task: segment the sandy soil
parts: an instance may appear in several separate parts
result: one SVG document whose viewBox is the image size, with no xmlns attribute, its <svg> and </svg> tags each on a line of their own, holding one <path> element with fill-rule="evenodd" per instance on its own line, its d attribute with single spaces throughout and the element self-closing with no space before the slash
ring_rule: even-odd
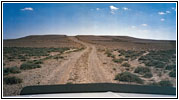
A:
<svg viewBox="0 0 179 100">
<path fill-rule="evenodd" d="M 114 78 L 114 75 L 110 74 L 110 73 L 105 67 L 98 57 L 97 55 L 97 51 L 95 46 L 91 44 L 83 42 L 74 37 L 69 37 L 69 39 L 75 42 L 83 45 L 85 49 L 82 50 L 77 52 L 73 52 L 64 54 L 62 55 L 66 57 L 63 59 L 58 60 L 54 59 L 50 59 L 45 61 L 41 68 L 34 69 L 30 70 L 25 70 L 18 74 L 12 74 L 12 76 L 16 76 L 22 79 L 23 79 L 23 83 L 19 84 L 12 85 L 8 85 L 4 84 L 3 89 L 4 90 L 3 95 L 18 95 L 23 87 L 33 85 L 47 85 L 58 84 L 77 83 L 101 83 L 112 82 Z"/>
<path fill-rule="evenodd" d="M 133 66 L 127 69 L 120 64 L 115 63 L 113 62 L 111 57 L 107 57 L 104 53 L 106 48 L 98 44 L 94 44 L 90 42 L 83 40 L 79 39 L 78 35 L 77 37 L 68 37 L 66 40 L 70 41 L 70 43 L 73 42 L 73 44 L 77 44 L 78 47 L 83 47 L 84 49 L 82 50 L 73 52 L 73 50 L 66 52 L 60 56 L 64 56 L 64 59 L 49 59 L 44 61 L 41 68 L 39 68 L 28 70 L 22 71 L 21 73 L 17 74 L 11 74 L 7 76 L 15 76 L 20 78 L 23 79 L 23 82 L 19 84 L 9 85 L 4 84 L 3 87 L 3 95 L 5 96 L 16 95 L 20 94 L 21 89 L 26 86 L 39 85 L 47 85 L 62 84 L 66 84 L 87 83 L 125 83 L 130 84 L 127 82 L 120 82 L 114 79 L 116 74 L 123 72 L 127 70 L 132 73 L 136 67 L 144 64 L 141 64 L 137 61 L 138 57 L 136 60 L 130 61 L 128 62 Z M 168 78 L 170 77 L 166 76 L 159 77 L 155 73 L 153 78 L 149 78 L 148 81 L 153 80 L 165 79 L 166 77 Z M 118 53 L 119 52 L 114 51 L 113 53 L 117 59 L 118 57 L 119 59 Z M 101 39 L 106 41 L 106 37 L 99 37 L 95 40 L 97 40 Z M 170 78 L 174 85 L 175 83 L 175 78 Z M 53 53 L 49 54 L 53 56 L 58 54 L 59 53 L 51 52 Z M 157 70 L 152 70 L 153 74 L 154 73 L 160 72 Z M 60 47 L 56 42 L 54 47 Z M 55 37 L 52 38 L 57 40 L 59 40 Z M 20 67 L 21 62 L 18 62 L 18 63 Z M 13 63 L 8 64 L 13 66 Z M 149 52 L 142 54 L 145 55 Z M 166 75 L 169 73 L 167 72 L 166 71 Z M 102 43 L 106 45 L 108 44 Z M 93 38 L 92 36 L 91 39 Z M 132 84 L 134 83 L 129 83 Z M 146 84 L 148 83 L 143 83 Z"/>
<path fill-rule="evenodd" d="M 142 39 L 136 38 L 125 36 L 101 36 L 85 35 L 81 35 L 77 36 L 78 39 L 84 41 L 98 46 L 98 47 L 100 46 L 104 48 L 106 47 L 108 49 L 116 49 L 133 50 L 160 50 L 165 49 L 163 50 L 174 48 L 176 48 L 176 41 L 157 40 Z"/>
</svg>

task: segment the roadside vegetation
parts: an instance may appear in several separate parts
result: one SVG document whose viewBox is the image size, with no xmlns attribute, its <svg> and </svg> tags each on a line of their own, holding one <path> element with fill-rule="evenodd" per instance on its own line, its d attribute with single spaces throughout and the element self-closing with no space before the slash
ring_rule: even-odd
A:
<svg viewBox="0 0 179 100">
<path fill-rule="evenodd" d="M 6 67 L 3 68 L 4 82 L 5 84 L 9 84 L 9 85 L 13 84 L 17 84 L 22 82 L 22 79 L 19 78 L 14 76 L 9 76 L 9 74 L 16 74 L 20 73 L 24 70 L 29 70 L 37 68 L 41 68 L 41 64 L 43 64 L 43 61 L 49 59 L 63 59 L 64 57 L 60 55 L 69 49 L 70 51 L 70 48 L 40 48 L 22 47 L 4 47 L 3 50 L 3 58 L 5 61 L 3 64 L 3 66 L 6 66 L 5 62 L 7 63 L 8 62 L 19 60 L 23 63 L 19 66 L 19 64 L 17 68 L 17 66 L 9 67 L 10 66 Z M 52 56 L 51 56 L 50 52 L 56 52 L 59 54 Z M 35 60 L 31 60 L 32 57 Z"/>
<path fill-rule="evenodd" d="M 11 73 L 16 74 L 16 73 L 20 73 L 21 72 L 19 68 L 15 66 L 14 67 L 4 68 L 3 69 L 3 75 L 7 75 Z"/>
<path fill-rule="evenodd" d="M 126 62 L 121 65 L 125 67 L 129 67 L 132 66 L 128 63 Z"/>
<path fill-rule="evenodd" d="M 144 76 L 142 77 L 149 78 L 153 77 L 153 76 L 150 69 L 147 67 L 140 66 L 138 67 L 134 70 L 134 73 L 138 73 L 139 74 Z"/>
<path fill-rule="evenodd" d="M 148 85 L 151 85 L 164 87 L 168 86 L 171 87 L 172 85 L 173 84 L 169 81 L 167 80 L 163 80 L 159 82 L 157 83 L 158 82 L 154 82 Z"/>
<path fill-rule="evenodd" d="M 172 70 L 169 74 L 170 77 L 176 77 L 176 70 Z"/>
<path fill-rule="evenodd" d="M 3 78 L 4 83 L 10 85 L 15 84 L 22 83 L 22 79 L 19 78 L 14 76 L 10 76 L 12 77 L 7 77 Z"/>
<path fill-rule="evenodd" d="M 133 74 L 129 72 L 122 72 L 124 73 L 120 73 L 115 76 L 115 80 L 126 82 L 135 82 L 141 84 L 143 84 L 143 80 L 138 77 L 138 76 Z"/>
<path fill-rule="evenodd" d="M 139 61 L 145 64 L 146 66 L 158 68 L 166 68 L 167 70 L 175 68 L 177 66 L 171 66 L 173 67 L 168 66 L 171 62 L 176 63 L 174 62 L 176 58 L 175 56 L 176 52 L 175 50 L 161 50 L 159 51 L 150 51 L 147 55 L 143 56 L 142 55 L 139 59 Z"/>
<path fill-rule="evenodd" d="M 111 51 L 108 50 L 104 53 L 108 56 L 106 57 L 110 57 L 115 58 L 115 55 L 112 54 Z"/>
<path fill-rule="evenodd" d="M 4 46 L 3 51 L 4 58 L 9 60 L 10 61 L 14 61 L 14 59 L 20 59 L 21 61 L 25 61 L 31 57 L 33 56 L 37 57 L 44 56 L 49 56 L 50 54 L 50 52 L 57 52 L 61 53 L 66 52 L 64 51 L 71 49 L 69 48 L 38 48 L 22 47 L 5 47 Z"/>
<path fill-rule="evenodd" d="M 20 69 L 25 70 L 33 69 L 42 67 L 38 64 L 36 64 L 29 62 L 25 62 L 27 63 L 23 63 L 20 67 Z"/>
<path fill-rule="evenodd" d="M 162 77 L 163 74 L 167 75 L 172 78 L 176 78 L 176 50 L 158 50 L 142 51 L 126 50 L 122 50 L 116 49 L 112 51 L 107 50 L 105 53 L 107 56 L 107 57 L 111 57 L 113 62 L 117 64 L 119 64 L 119 66 L 124 66 L 122 67 L 117 67 L 120 69 L 125 71 L 127 72 L 120 73 L 115 76 L 115 80 L 123 81 L 127 82 L 131 82 L 142 83 L 145 81 L 150 83 L 149 78 L 152 78 L 155 73 L 158 77 Z M 169 82 L 171 81 L 160 81 L 162 82 L 154 83 L 156 82 L 152 83 L 155 85 L 162 86 L 171 86 L 173 85 Z M 112 68 L 112 70 L 115 74 L 117 72 L 116 68 Z M 136 68 L 135 65 L 132 64 L 138 64 Z M 112 52 L 117 50 L 117 54 L 116 52 Z M 155 72 L 158 70 L 160 72 Z M 126 68 L 123 68 L 124 67 Z M 140 79 L 141 78 L 143 79 Z"/>
<path fill-rule="evenodd" d="M 120 52 L 119 56 L 124 56 L 126 58 L 133 60 L 137 58 L 137 57 L 142 55 L 142 54 L 146 52 L 144 51 L 139 51 L 125 50 L 118 50 L 119 54 Z"/>
<path fill-rule="evenodd" d="M 119 58 L 119 59 L 114 58 L 113 61 L 113 62 L 117 63 L 121 63 L 125 60 L 123 58 Z"/>
<path fill-rule="evenodd" d="M 174 65 L 167 65 L 165 68 L 165 70 L 175 70 L 176 68 L 176 64 L 172 64 Z"/>
</svg>

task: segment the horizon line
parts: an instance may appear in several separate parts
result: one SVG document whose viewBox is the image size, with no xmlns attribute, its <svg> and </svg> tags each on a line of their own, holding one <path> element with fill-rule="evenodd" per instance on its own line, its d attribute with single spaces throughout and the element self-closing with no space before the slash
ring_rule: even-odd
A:
<svg viewBox="0 0 179 100">
<path fill-rule="evenodd" d="M 128 37 L 138 39 L 150 40 L 154 40 L 165 41 L 177 41 L 175 40 L 169 39 L 171 40 L 165 39 L 157 39 L 145 38 L 141 38 L 132 36 L 124 35 L 91 35 L 93 34 L 89 35 L 82 34 L 80 35 L 72 35 L 60 34 L 39 34 L 35 35 L 31 34 L 33 35 L 20 36 L 22 37 L 14 38 L 8 38 L 4 39 L 2 36 L 3 40 L 10 40 L 23 38 L 31 36 L 50 36 L 51 35 L 51 36 L 55 35 L 64 36 L 115 36 L 113 37 L 117 36 L 118 37 L 119 36 L 124 37 Z"/>
</svg>

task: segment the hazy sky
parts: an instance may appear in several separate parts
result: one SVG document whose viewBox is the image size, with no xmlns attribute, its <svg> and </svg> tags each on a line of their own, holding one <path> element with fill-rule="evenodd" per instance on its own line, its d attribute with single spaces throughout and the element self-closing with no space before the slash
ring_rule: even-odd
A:
<svg viewBox="0 0 179 100">
<path fill-rule="evenodd" d="M 10 38 L 17 38 L 28 35 L 53 34 L 78 35 L 118 35 L 118 36 L 122 35 L 135 37 L 142 38 L 155 39 L 159 39 L 176 40 L 176 3 L 65 3 L 7 3 L 3 3 L 3 36 L 5 39 Z"/>
</svg>

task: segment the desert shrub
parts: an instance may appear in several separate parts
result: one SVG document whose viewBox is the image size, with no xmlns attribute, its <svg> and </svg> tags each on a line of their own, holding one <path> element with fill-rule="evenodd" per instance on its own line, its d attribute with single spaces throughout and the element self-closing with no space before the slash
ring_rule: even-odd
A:
<svg viewBox="0 0 179 100">
<path fill-rule="evenodd" d="M 115 58 L 115 55 L 114 55 L 108 50 L 104 53 L 108 55 L 106 56 L 109 57 Z"/>
<path fill-rule="evenodd" d="M 165 64 L 163 62 L 159 61 L 158 61 L 155 66 L 157 68 L 164 68 L 165 66 Z"/>
<path fill-rule="evenodd" d="M 22 55 L 18 55 L 18 59 L 27 59 L 27 57 Z"/>
<path fill-rule="evenodd" d="M 116 63 L 121 63 L 125 60 L 123 58 L 117 59 L 114 58 L 113 61 Z"/>
<path fill-rule="evenodd" d="M 12 76 L 13 77 L 6 77 L 3 79 L 5 84 L 17 84 L 22 82 L 22 79 Z"/>
<path fill-rule="evenodd" d="M 68 82 L 65 84 L 74 84 L 72 82 Z"/>
<path fill-rule="evenodd" d="M 148 78 L 154 77 L 153 76 L 151 72 L 146 72 L 148 73 L 145 73 L 143 77 Z"/>
<path fill-rule="evenodd" d="M 125 68 L 127 72 L 128 71 L 131 69 L 128 67 Z"/>
<path fill-rule="evenodd" d="M 3 68 L 3 75 L 8 75 L 10 72 L 9 68 Z"/>
<path fill-rule="evenodd" d="M 176 65 L 169 65 L 164 68 L 167 70 L 169 70 L 176 69 Z"/>
<path fill-rule="evenodd" d="M 12 60 L 16 58 L 13 56 L 8 57 L 9 60 Z"/>
<path fill-rule="evenodd" d="M 164 68 L 165 66 L 165 64 L 163 62 L 154 60 L 150 60 L 150 62 L 146 62 L 145 65 L 148 66 L 153 66 L 157 68 Z"/>
<path fill-rule="evenodd" d="M 10 60 L 15 59 L 11 57 L 16 57 L 17 55 L 18 59 L 25 59 L 27 55 L 28 56 L 49 56 L 49 53 L 52 52 L 58 52 L 63 53 L 65 51 L 71 49 L 69 48 L 38 48 L 24 47 L 4 47 L 3 50 L 4 48 L 3 54 L 9 54 L 11 58 L 9 58 Z"/>
<path fill-rule="evenodd" d="M 21 61 L 26 61 L 26 59 L 21 59 Z"/>
<path fill-rule="evenodd" d="M 158 86 L 160 85 L 156 82 L 152 82 L 154 83 L 150 83 L 147 85 Z"/>
<path fill-rule="evenodd" d="M 11 73 L 20 73 L 21 72 L 19 68 L 15 66 L 13 67 L 11 67 L 10 70 Z"/>
<path fill-rule="evenodd" d="M 124 58 L 124 61 L 128 61 L 129 59 L 128 58 Z"/>
<path fill-rule="evenodd" d="M 111 52 L 107 50 L 105 53 L 106 55 L 107 53 L 107 57 L 109 57 L 113 54 Z"/>
<path fill-rule="evenodd" d="M 137 60 L 142 61 L 146 61 L 148 59 L 144 56 L 142 56 Z"/>
<path fill-rule="evenodd" d="M 172 83 L 171 82 L 167 80 L 162 80 L 164 81 L 160 81 L 159 84 L 158 82 L 159 86 L 172 86 Z"/>
<path fill-rule="evenodd" d="M 136 58 L 144 53 L 144 51 L 139 51 L 125 50 L 119 50 L 118 52 L 120 53 L 119 56 L 123 55 L 124 56 L 127 58 L 131 58 L 131 60 L 137 59 Z"/>
<path fill-rule="evenodd" d="M 176 54 L 176 50 L 160 50 L 158 51 L 149 51 L 149 53 L 147 55 L 143 56 L 142 55 L 139 59 L 139 61 L 143 63 L 147 66 L 152 66 L 158 68 L 163 68 L 169 63 L 172 61 L 172 62 L 176 60 L 172 60 L 173 56 Z M 165 68 L 167 69 L 169 68 L 170 70 L 170 67 Z"/>
<path fill-rule="evenodd" d="M 130 67 L 130 64 L 126 62 L 121 65 L 125 67 Z"/>
<path fill-rule="evenodd" d="M 116 71 L 116 68 L 113 68 L 114 71 Z"/>
<path fill-rule="evenodd" d="M 48 47 L 47 52 L 58 52 L 63 53 L 65 51 L 70 50 L 70 48 L 49 48 Z"/>
<path fill-rule="evenodd" d="M 120 56 L 122 56 L 122 54 L 117 55 Z"/>
<path fill-rule="evenodd" d="M 172 86 L 172 83 L 170 81 L 166 80 L 163 80 L 157 83 L 157 82 L 150 83 L 149 85 L 158 86 L 164 87 L 168 86 Z"/>
<path fill-rule="evenodd" d="M 112 54 L 111 57 L 114 58 L 115 58 L 115 55 Z"/>
<path fill-rule="evenodd" d="M 143 82 L 144 81 L 137 76 L 129 72 L 122 72 L 124 73 L 120 73 L 115 76 L 115 80 L 117 80 L 127 82 L 134 82 L 142 84 Z"/>
<path fill-rule="evenodd" d="M 11 73 L 15 73 L 13 74 L 18 73 L 20 73 L 21 72 L 19 68 L 15 66 L 14 67 L 4 68 L 3 69 L 3 74 L 6 75 L 10 74 Z"/>
<path fill-rule="evenodd" d="M 11 56 L 7 58 L 9 62 L 10 61 L 14 61 L 14 59 L 17 59 L 13 56 Z"/>
<path fill-rule="evenodd" d="M 36 64 L 42 64 L 44 63 L 40 60 L 33 60 L 33 63 Z"/>
<path fill-rule="evenodd" d="M 172 70 L 169 74 L 170 77 L 176 77 L 176 71 L 174 70 Z"/>
<path fill-rule="evenodd" d="M 20 69 L 25 70 L 31 69 L 40 68 L 41 66 L 40 65 L 27 62 L 25 63 L 23 63 L 20 67 Z"/>
<path fill-rule="evenodd" d="M 150 70 L 148 67 L 144 67 L 140 66 L 136 68 L 134 72 L 134 73 L 138 73 L 143 75 L 144 74 L 151 71 Z"/>
<path fill-rule="evenodd" d="M 56 59 L 63 59 L 65 57 L 61 56 L 56 56 L 52 58 Z"/>
<path fill-rule="evenodd" d="M 33 60 L 31 61 L 27 61 L 26 63 L 39 64 L 43 64 L 43 61 L 41 60 Z"/>
<path fill-rule="evenodd" d="M 47 56 L 47 57 L 42 60 L 47 60 L 53 58 L 53 56 Z"/>
<path fill-rule="evenodd" d="M 162 76 L 162 72 L 158 72 L 157 76 L 158 75 L 160 78 Z"/>
</svg>

